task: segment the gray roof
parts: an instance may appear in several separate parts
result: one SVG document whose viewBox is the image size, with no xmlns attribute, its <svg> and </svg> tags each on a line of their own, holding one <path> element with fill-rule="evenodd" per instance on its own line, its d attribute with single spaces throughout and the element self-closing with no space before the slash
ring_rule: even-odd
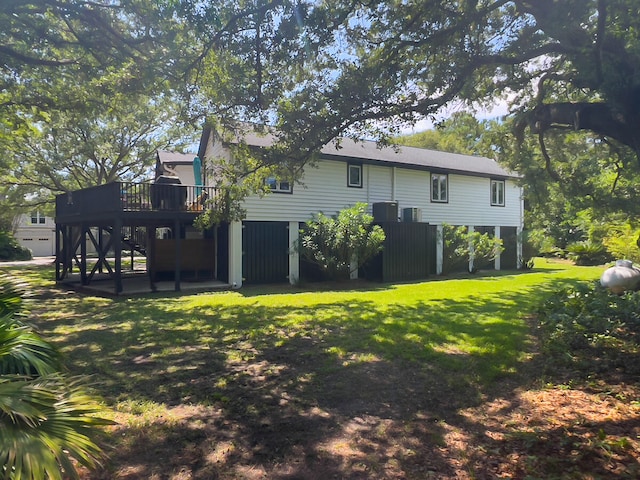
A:
<svg viewBox="0 0 640 480">
<path fill-rule="evenodd" d="M 195 156 L 198 154 L 192 153 L 186 153 L 188 154 L 159 150 L 157 152 L 158 159 L 161 164 L 192 164 Z"/>
<path fill-rule="evenodd" d="M 396 146 L 380 147 L 376 142 L 367 140 L 357 141 L 347 138 L 341 138 L 339 142 L 333 141 L 321 148 L 321 158 L 348 161 L 359 161 L 364 163 L 381 164 L 424 170 L 428 170 L 445 173 L 450 172 L 478 176 L 510 178 L 520 178 L 519 174 L 508 170 L 501 166 L 494 160 L 486 157 L 451 153 L 414 147 Z M 250 130 L 244 135 L 244 140 L 249 146 L 267 147 L 273 144 L 275 140 L 275 136 L 271 134 L 260 134 Z"/>
</svg>

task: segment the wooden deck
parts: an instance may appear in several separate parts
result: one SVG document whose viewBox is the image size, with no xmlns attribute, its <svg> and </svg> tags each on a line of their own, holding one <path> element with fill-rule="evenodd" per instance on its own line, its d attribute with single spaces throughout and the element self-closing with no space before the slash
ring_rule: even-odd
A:
<svg viewBox="0 0 640 480">
<path fill-rule="evenodd" d="M 147 281 L 150 291 L 161 291 L 160 283 L 170 282 L 176 291 L 181 290 L 183 281 L 218 281 L 218 256 L 227 252 L 219 253 L 213 232 L 199 233 L 193 227 L 194 220 L 217 199 L 218 190 L 210 187 L 165 183 L 146 183 L 115 182 L 59 195 L 56 199 L 56 281 L 60 283 L 78 284 L 84 288 L 92 284 L 112 282 L 110 288 L 114 294 L 125 294 L 123 262 L 123 251 L 132 258 L 136 252 L 145 256 Z M 187 231 L 191 232 L 196 238 L 187 238 Z M 89 258 L 94 251 L 96 259 Z M 221 280 L 224 285 L 225 271 Z"/>
</svg>

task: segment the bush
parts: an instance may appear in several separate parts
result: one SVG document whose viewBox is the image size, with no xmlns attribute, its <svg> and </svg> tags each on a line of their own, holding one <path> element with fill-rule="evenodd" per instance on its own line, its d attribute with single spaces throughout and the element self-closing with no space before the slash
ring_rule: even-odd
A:
<svg viewBox="0 0 640 480">
<path fill-rule="evenodd" d="M 482 234 L 479 232 L 468 232 L 466 226 L 455 226 L 444 224 L 442 226 L 443 248 L 443 274 L 447 274 L 455 271 L 463 270 L 468 271 L 468 265 L 473 255 L 474 265 L 480 265 L 487 262 L 492 261 L 504 250 L 501 239 L 493 238 L 488 233 Z"/>
<path fill-rule="evenodd" d="M 536 244 L 529 231 L 522 231 L 520 234 L 519 239 L 522 245 L 522 257 L 520 261 L 519 268 L 523 270 L 531 270 L 534 266 L 534 257 L 538 256 L 539 252 L 538 246 Z"/>
<path fill-rule="evenodd" d="M 568 258 L 575 262 L 578 265 L 601 265 L 611 260 L 611 257 L 602 244 L 588 241 L 574 243 L 567 246 Z"/>
<path fill-rule="evenodd" d="M 640 372 L 640 367 L 636 358 L 640 345 L 640 292 L 628 292 L 621 296 L 613 295 L 595 282 L 565 288 L 549 297 L 539 309 L 538 315 L 542 337 L 542 347 L 545 360 L 550 368 L 565 367 L 579 370 L 587 374 L 620 370 L 635 374 Z"/>
<path fill-rule="evenodd" d="M 329 279 L 348 279 L 353 272 L 382 250 L 385 234 L 380 226 L 372 226 L 373 217 L 366 213 L 367 204 L 358 203 L 354 206 L 340 211 L 337 216 L 329 217 L 321 213 L 314 215 L 313 219 L 302 229 L 298 249 L 303 258 L 319 266 Z"/>
<path fill-rule="evenodd" d="M 10 232 L 4 231 L 0 233 L 0 260 L 6 261 L 19 260 L 32 260 L 32 254 L 30 250 L 20 245 L 15 238 Z"/>
<path fill-rule="evenodd" d="M 640 249 L 638 243 L 640 236 L 640 229 L 636 229 L 629 222 L 621 225 L 609 225 L 608 233 L 603 240 L 603 244 L 614 259 L 626 259 L 631 260 L 635 263 L 640 263 Z"/>
</svg>

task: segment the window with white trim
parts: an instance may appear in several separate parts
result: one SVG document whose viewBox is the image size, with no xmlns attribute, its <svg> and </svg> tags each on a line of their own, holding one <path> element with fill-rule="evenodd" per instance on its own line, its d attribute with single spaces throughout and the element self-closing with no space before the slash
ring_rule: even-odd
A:
<svg viewBox="0 0 640 480">
<path fill-rule="evenodd" d="M 431 174 L 431 202 L 440 202 L 444 203 L 448 202 L 448 174 Z"/>
<path fill-rule="evenodd" d="M 348 187 L 362 188 L 363 184 L 362 175 L 362 164 L 348 164 L 348 176 L 347 183 Z"/>
<path fill-rule="evenodd" d="M 46 217 L 39 212 L 36 211 L 31 213 L 31 224 L 45 224 L 46 218 Z"/>
<path fill-rule="evenodd" d="M 505 206 L 505 180 L 491 180 L 490 185 L 491 206 Z"/>
<path fill-rule="evenodd" d="M 292 193 L 292 186 L 291 182 L 287 181 L 283 181 L 279 180 L 274 177 L 268 177 L 265 181 L 266 185 L 268 185 L 272 192 L 277 193 Z"/>
</svg>

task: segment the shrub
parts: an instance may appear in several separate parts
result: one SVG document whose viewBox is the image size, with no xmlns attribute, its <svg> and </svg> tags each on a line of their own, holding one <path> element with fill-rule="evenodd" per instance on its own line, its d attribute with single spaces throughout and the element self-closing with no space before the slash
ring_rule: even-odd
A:
<svg viewBox="0 0 640 480">
<path fill-rule="evenodd" d="M 538 316 L 542 337 L 542 350 L 550 368 L 568 367 L 582 371 L 587 374 L 617 370 L 624 370 L 630 373 L 640 373 L 640 367 L 636 358 L 640 345 L 640 292 L 628 292 L 621 296 L 613 295 L 596 282 L 565 288 L 549 297 L 539 309 Z"/>
<path fill-rule="evenodd" d="M 475 266 L 493 260 L 504 250 L 501 239 L 494 238 L 486 233 L 482 234 L 476 231 L 469 233 L 467 227 L 463 226 L 454 226 L 443 223 L 442 228 L 443 252 L 443 274 L 447 274 L 462 269 L 468 271 L 468 266 L 471 258 L 473 257 Z"/>
<path fill-rule="evenodd" d="M 640 239 L 640 229 L 636 229 L 630 223 L 626 223 L 619 225 L 609 225 L 608 233 L 603 240 L 603 244 L 614 259 L 626 259 L 631 260 L 635 263 L 640 263 L 640 249 L 638 243 Z"/>
<path fill-rule="evenodd" d="M 20 245 L 11 232 L 3 231 L 0 234 L 0 260 L 8 261 L 17 260 L 31 260 L 32 255 L 30 250 Z"/>
<path fill-rule="evenodd" d="M 589 241 L 583 241 L 581 242 L 576 242 L 567 246 L 568 258 L 574 261 L 578 265 L 600 265 L 609 261 L 611 257 L 602 244 Z"/>
<path fill-rule="evenodd" d="M 531 270 L 534 266 L 534 259 L 539 253 L 538 247 L 533 239 L 531 234 L 527 231 L 522 231 L 519 236 L 519 239 L 522 245 L 522 257 L 520 260 L 519 268 L 525 270 Z"/>
<path fill-rule="evenodd" d="M 380 226 L 372 226 L 373 217 L 366 213 L 367 204 L 358 202 L 355 206 L 340 211 L 337 216 L 329 217 L 321 213 L 315 215 L 302 230 L 297 249 L 305 259 L 319 266 L 322 271 L 331 279 L 348 279 L 353 272 L 382 250 L 385 234 Z"/>
</svg>

